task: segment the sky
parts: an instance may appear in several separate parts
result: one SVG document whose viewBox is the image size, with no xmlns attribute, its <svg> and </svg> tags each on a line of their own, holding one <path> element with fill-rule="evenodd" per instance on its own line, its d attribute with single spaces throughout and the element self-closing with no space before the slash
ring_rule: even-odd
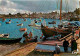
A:
<svg viewBox="0 0 80 56">
<path fill-rule="evenodd" d="M 60 0 L 0 0 L 0 14 L 6 14 L 10 13 L 15 14 L 19 12 L 22 13 L 26 13 L 39 12 L 45 12 L 45 13 L 54 11 L 59 10 L 60 6 Z M 62 10 L 65 11 L 73 11 L 77 8 L 79 8 L 79 0 L 62 0 Z"/>
</svg>

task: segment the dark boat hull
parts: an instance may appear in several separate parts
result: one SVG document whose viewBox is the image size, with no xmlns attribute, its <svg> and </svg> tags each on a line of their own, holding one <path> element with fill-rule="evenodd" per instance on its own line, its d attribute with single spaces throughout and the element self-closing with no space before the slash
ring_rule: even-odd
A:
<svg viewBox="0 0 80 56">
<path fill-rule="evenodd" d="M 49 28 L 48 28 L 44 26 L 41 24 L 41 30 L 43 34 L 46 38 L 48 37 L 52 37 L 50 36 L 61 34 L 62 37 L 70 33 L 72 32 L 68 30 L 69 31 L 64 31 L 60 29 L 51 28 L 53 29 Z"/>
<path fill-rule="evenodd" d="M 49 24 L 56 24 L 56 22 L 54 21 L 50 22 L 47 23 Z"/>
<path fill-rule="evenodd" d="M 5 44 L 10 44 L 20 42 L 20 40 L 23 38 L 0 38 L 0 43 Z"/>
</svg>

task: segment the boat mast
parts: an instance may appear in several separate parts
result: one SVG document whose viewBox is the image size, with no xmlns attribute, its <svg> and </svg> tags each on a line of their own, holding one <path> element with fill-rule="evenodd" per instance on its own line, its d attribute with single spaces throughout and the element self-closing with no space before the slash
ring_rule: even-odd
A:
<svg viewBox="0 0 80 56">
<path fill-rule="evenodd" d="M 60 2 L 60 22 L 61 24 L 62 16 L 61 18 L 62 14 L 61 16 L 62 10 L 62 0 Z"/>
<path fill-rule="evenodd" d="M 79 11 L 80 9 L 80 0 L 79 1 Z M 79 13 L 79 22 L 80 20 L 80 11 Z"/>
</svg>

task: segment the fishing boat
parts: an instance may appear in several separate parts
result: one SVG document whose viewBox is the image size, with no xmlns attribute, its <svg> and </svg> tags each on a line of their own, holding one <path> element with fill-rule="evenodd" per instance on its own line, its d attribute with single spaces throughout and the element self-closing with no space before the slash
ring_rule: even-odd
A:
<svg viewBox="0 0 80 56">
<path fill-rule="evenodd" d="M 71 31 L 72 33 L 72 29 L 68 28 L 50 28 L 46 26 L 43 26 L 43 24 L 41 24 L 41 30 L 43 34 L 46 38 L 48 37 L 52 37 L 50 36 L 61 34 L 62 37 L 70 33 Z"/>
<path fill-rule="evenodd" d="M 62 25 L 58 25 L 58 27 L 54 28 L 56 27 L 50 28 L 46 26 L 43 26 L 43 24 L 41 24 L 41 30 L 43 34 L 46 38 L 48 37 L 52 37 L 50 36 L 61 34 L 61 38 L 62 37 L 72 32 L 72 27 L 66 27 L 68 28 L 64 27 L 63 26 L 61 23 L 62 21 L 61 22 L 62 18 L 61 16 L 63 15 L 61 15 L 62 9 L 62 0 L 60 2 L 60 24 Z"/>
<path fill-rule="evenodd" d="M 20 28 L 20 31 L 26 31 L 28 29 L 26 28 Z"/>
<path fill-rule="evenodd" d="M 16 25 L 18 26 L 23 26 L 23 23 L 19 24 Z"/>
<path fill-rule="evenodd" d="M 6 38 L 0 37 L 0 43 L 5 44 L 10 44 L 20 42 L 20 40 L 23 38 Z"/>
<path fill-rule="evenodd" d="M 9 38 L 9 34 L 0 34 L 0 38 L 3 38 L 1 37 L 5 38 Z"/>
</svg>

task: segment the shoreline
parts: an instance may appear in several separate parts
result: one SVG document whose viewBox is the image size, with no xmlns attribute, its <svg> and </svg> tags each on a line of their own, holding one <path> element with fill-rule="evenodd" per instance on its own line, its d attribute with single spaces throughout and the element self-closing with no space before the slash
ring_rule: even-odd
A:
<svg viewBox="0 0 80 56">
<path fill-rule="evenodd" d="M 24 18 L 31 19 L 43 19 L 41 18 L 37 18 L 25 17 L 0 17 L 0 19 L 26 19 Z M 72 18 L 68 21 L 79 21 L 79 18 L 74 19 L 76 18 Z M 58 20 L 60 19 L 52 18 L 42 18 L 45 19 L 53 19 Z M 68 19 L 64 19 L 62 20 L 66 20 Z"/>
</svg>

